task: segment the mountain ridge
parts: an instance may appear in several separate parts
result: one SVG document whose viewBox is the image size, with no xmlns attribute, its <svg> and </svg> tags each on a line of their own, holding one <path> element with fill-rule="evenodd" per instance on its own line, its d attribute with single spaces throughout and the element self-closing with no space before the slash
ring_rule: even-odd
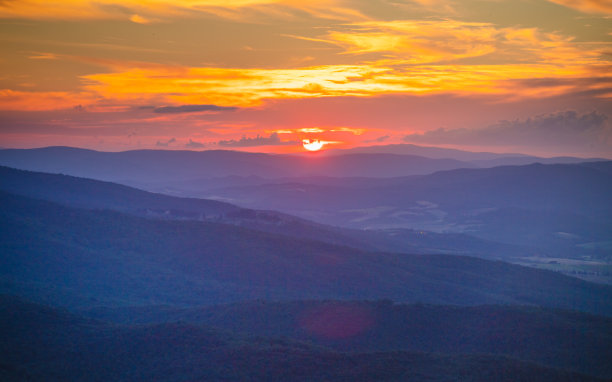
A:
<svg viewBox="0 0 612 382">
<path fill-rule="evenodd" d="M 590 283 L 552 272 L 471 257 L 448 255 L 409 255 L 363 251 L 352 248 L 247 229 L 230 225 L 208 222 L 150 219 L 115 212 L 77 209 L 0 192 L 0 229 L 3 255 L 2 272 L 4 292 L 35 296 L 58 305 L 87 306 L 105 301 L 111 305 L 132 305 L 136 303 L 169 303 L 195 305 L 256 299 L 367 299 L 388 298 L 398 301 L 470 305 L 488 303 L 523 303 L 572 309 L 607 315 L 612 314 L 612 287 Z"/>
<path fill-rule="evenodd" d="M 0 190 L 25 196 L 45 200 L 79 208 L 88 208 L 109 209 L 147 217 L 155 217 L 165 219 L 183 219 L 222 222 L 269 232 L 345 245 L 348 243 L 352 246 L 364 249 L 400 252 L 432 253 L 450 251 L 461 253 L 469 253 L 469 248 L 478 248 L 476 254 L 486 257 L 505 257 L 515 252 L 516 248 L 478 240 L 474 238 L 449 236 L 447 241 L 437 235 L 438 241 L 430 240 L 425 236 L 407 232 L 399 236 L 393 233 L 353 230 L 324 225 L 293 216 L 268 210 L 252 210 L 217 201 L 177 197 L 143 191 L 119 184 L 58 174 L 52 174 L 13 169 L 0 165 Z M 492 256 L 486 253 L 488 248 L 496 254 Z M 467 246 L 461 242 L 472 243 Z"/>
<path fill-rule="evenodd" d="M 8 149 L 0 150 L 0 164 L 21 169 L 82 176 L 103 180 L 135 184 L 155 183 L 161 179 L 168 181 L 181 181 L 193 179 L 232 175 L 269 177 L 272 173 L 275 177 L 303 175 L 361 175 L 365 173 L 377 178 L 391 176 L 426 173 L 444 169 L 463 167 L 472 167 L 470 163 L 448 159 L 433 159 L 424 157 L 389 154 L 353 154 L 345 156 L 331 157 L 314 154 L 307 156 L 300 155 L 252 153 L 226 150 L 193 151 L 185 150 L 136 150 L 120 152 L 105 152 L 66 147 L 50 147 L 38 149 Z"/>
</svg>

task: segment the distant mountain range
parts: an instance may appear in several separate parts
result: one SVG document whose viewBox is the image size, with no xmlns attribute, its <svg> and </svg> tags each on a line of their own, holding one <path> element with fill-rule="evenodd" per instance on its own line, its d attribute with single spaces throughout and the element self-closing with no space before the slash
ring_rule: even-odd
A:
<svg viewBox="0 0 612 382">
<path fill-rule="evenodd" d="M 517 153 L 506 153 L 502 154 L 489 152 L 474 152 L 455 149 L 409 144 L 388 144 L 364 146 L 347 149 L 333 149 L 327 150 L 323 153 L 330 155 L 357 154 L 383 153 L 401 155 L 416 155 L 431 158 L 450 158 L 463 161 L 485 160 L 489 160 L 512 157 L 522 157 L 526 158 L 531 156 Z"/>
<path fill-rule="evenodd" d="M 490 167 L 502 165 L 524 165 L 538 162 L 543 164 L 562 163 L 568 164 L 589 161 L 599 161 L 606 160 L 606 158 L 586 158 L 566 157 L 568 156 L 546 158 L 516 153 L 506 153 L 474 152 L 462 150 L 409 144 L 390 144 L 386 145 L 376 145 L 352 148 L 350 149 L 335 149 L 324 151 L 328 155 L 359 154 L 381 153 L 403 155 L 414 155 L 432 158 L 444 158 L 470 162 L 480 164 L 484 167 Z"/>
<path fill-rule="evenodd" d="M 556 158 L 541 158 L 516 154 L 507 155 L 486 153 L 473 153 L 456 150 L 431 148 L 410 145 L 376 146 L 360 150 L 339 151 L 337 155 L 321 152 L 304 155 L 277 155 L 218 150 L 201 151 L 145 150 L 118 152 L 104 152 L 66 147 L 51 147 L 36 149 L 0 149 L 0 165 L 29 170 L 64 174 L 134 185 L 161 185 L 175 182 L 198 181 L 214 185 L 215 178 L 240 177 L 257 177 L 267 179 L 319 176 L 336 177 L 366 177 L 379 178 L 429 174 L 438 171 L 462 168 L 473 168 L 536 163 L 577 163 L 595 160 L 590 159 L 562 157 Z"/>
<path fill-rule="evenodd" d="M 49 147 L 38 149 L 10 149 L 0 150 L 0 164 L 21 169 L 65 174 L 130 184 L 193 180 L 232 176 L 253 176 L 266 178 L 290 177 L 320 175 L 325 176 L 352 176 L 387 177 L 429 173 L 442 170 L 475 166 L 465 162 L 452 159 L 434 159 L 411 155 L 379 154 L 353 154 L 338 156 L 325 156 L 315 153 L 311 156 L 293 155 L 277 155 L 217 150 L 199 151 L 142 150 L 119 152 L 105 152 L 65 147 Z"/>
</svg>

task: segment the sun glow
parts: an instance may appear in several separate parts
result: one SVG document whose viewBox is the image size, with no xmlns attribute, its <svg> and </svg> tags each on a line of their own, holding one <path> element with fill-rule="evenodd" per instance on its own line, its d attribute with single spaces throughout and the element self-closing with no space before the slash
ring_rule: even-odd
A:
<svg viewBox="0 0 612 382">
<path fill-rule="evenodd" d="M 305 139 L 301 142 L 303 142 L 303 146 L 306 150 L 311 151 L 319 151 L 323 146 L 323 142 L 317 139 Z"/>
</svg>

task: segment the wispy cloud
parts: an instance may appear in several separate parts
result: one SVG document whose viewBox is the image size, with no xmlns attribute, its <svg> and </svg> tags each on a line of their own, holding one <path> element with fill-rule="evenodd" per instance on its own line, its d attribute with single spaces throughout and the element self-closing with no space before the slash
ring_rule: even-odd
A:
<svg viewBox="0 0 612 382">
<path fill-rule="evenodd" d="M 380 91 L 380 85 L 370 79 L 375 73 L 388 72 L 388 68 L 378 68 L 365 65 L 337 65 L 290 69 L 185 68 L 167 67 L 136 68 L 121 72 L 96 74 L 84 76 L 89 83 L 85 88 L 107 98 L 128 100 L 137 98 L 146 99 L 160 96 L 174 103 L 189 104 L 210 104 L 222 106 L 252 106 L 260 104 L 264 99 L 285 98 L 301 98 L 352 95 L 358 96 L 371 94 Z"/>
<path fill-rule="evenodd" d="M 180 106 L 167 106 L 155 109 L 158 114 L 234 111 L 238 107 L 250 107 L 261 105 L 265 100 L 334 97 L 370 97 L 389 94 L 417 94 L 500 95 L 510 100 L 519 97 L 547 97 L 564 94 L 591 92 L 594 97 L 612 97 L 612 85 L 602 68 L 569 62 L 564 65 L 552 63 L 493 65 L 407 65 L 398 60 L 370 64 L 325 66 L 291 69 L 281 69 L 169 68 L 136 69 L 83 76 L 88 81 L 82 90 L 71 92 L 27 92 L 0 88 L 0 110 L 46 110 L 69 109 L 76 105 L 91 106 L 108 104 L 140 106 L 144 104 L 175 103 Z"/>
<path fill-rule="evenodd" d="M 360 54 L 378 52 L 382 52 L 405 59 L 412 63 L 424 63 L 437 61 L 481 56 L 495 51 L 498 31 L 493 25 L 485 23 L 471 23 L 448 20 L 404 20 L 387 22 L 379 21 L 364 22 L 350 25 L 344 30 L 330 31 L 327 37 L 329 41 L 338 44 L 344 48 L 346 54 Z"/>
<path fill-rule="evenodd" d="M 510 96 L 540 96 L 546 91 L 548 96 L 566 92 L 588 90 L 599 87 L 597 79 L 606 75 L 583 63 L 585 56 L 562 62 L 544 62 L 489 65 L 411 65 L 401 60 L 390 60 L 358 65 L 334 65 L 289 69 L 167 68 L 137 68 L 126 71 L 88 75 L 83 77 L 89 82 L 85 88 L 93 94 L 118 102 L 143 103 L 165 102 L 196 105 L 209 104 L 227 107 L 250 107 L 262 104 L 267 99 L 313 98 L 345 96 L 364 97 L 395 93 L 416 94 L 446 93 L 467 95 L 476 94 L 497 94 Z M 548 78 L 564 79 L 591 78 L 592 82 L 584 81 L 567 82 L 567 86 L 541 86 L 536 90 L 530 86 L 523 86 L 525 78 L 533 80 Z"/>
<path fill-rule="evenodd" d="M 153 110 L 156 113 L 167 114 L 184 113 L 207 112 L 235 111 L 238 108 L 234 107 L 225 107 L 214 105 L 182 105 L 180 106 L 170 106 L 158 107 Z"/>
<path fill-rule="evenodd" d="M 163 112 L 190 112 L 213 105 L 220 107 L 250 107 L 260 105 L 266 100 L 273 99 L 332 97 L 343 96 L 366 97 L 395 93 L 416 94 L 447 93 L 468 95 L 473 94 L 505 94 L 509 96 L 548 96 L 563 92 L 592 90 L 597 84 L 583 82 L 563 87 L 556 86 L 541 87 L 535 91 L 533 87 L 521 87 L 525 79 L 555 78 L 561 80 L 603 77 L 612 64 L 606 54 L 609 44 L 577 42 L 570 36 L 542 31 L 538 28 L 498 27 L 490 23 L 474 23 L 447 19 L 437 20 L 368 21 L 337 26 L 317 40 L 343 47 L 345 55 L 368 56 L 355 65 L 325 65 L 280 69 L 209 67 L 186 67 L 112 60 L 92 59 L 96 64 L 108 67 L 110 72 L 83 76 L 88 91 L 105 98 L 133 102 L 137 99 L 153 103 L 188 104 L 184 106 L 168 106 Z"/>
<path fill-rule="evenodd" d="M 28 56 L 29 59 L 40 60 L 56 60 L 60 58 L 59 55 L 53 53 L 43 52 L 38 52 Z"/>
<path fill-rule="evenodd" d="M 155 109 L 158 114 L 235 111 L 237 107 L 251 107 L 260 105 L 267 100 L 333 97 L 369 97 L 391 94 L 448 94 L 471 95 L 495 94 L 512 99 L 518 97 L 547 97 L 563 94 L 593 92 L 593 96 L 610 98 L 612 85 L 608 75 L 612 63 L 597 59 L 594 53 L 570 46 L 562 48 L 536 49 L 539 56 L 551 56 L 549 62 L 545 59 L 504 64 L 413 64 L 400 58 L 375 61 L 358 65 L 332 65 L 287 69 L 263 69 L 165 66 L 157 64 L 123 63 L 112 62 L 108 72 L 83 76 L 84 87 L 74 92 L 27 92 L 8 89 L 0 90 L 0 110 L 52 110 L 72 107 L 76 105 L 92 106 L 97 104 L 135 106 L 158 104 L 169 104 Z"/>
<path fill-rule="evenodd" d="M 356 135 L 361 135 L 365 133 L 366 129 L 359 128 L 343 127 L 336 127 L 329 130 L 331 132 L 347 132 Z"/>
<path fill-rule="evenodd" d="M 19 91 L 8 89 L 0 89 L 0 110 L 15 110 L 24 111 L 51 110 L 72 109 L 76 106 L 90 105 L 99 101 L 98 97 L 90 92 L 67 92 L 63 91 L 47 92 L 31 92 Z"/>
<path fill-rule="evenodd" d="M 608 0 L 549 0 L 549 1 L 588 13 L 595 13 L 612 14 L 612 2 Z"/>
<path fill-rule="evenodd" d="M 390 135 L 385 135 L 371 140 L 367 140 L 363 142 L 365 143 L 381 143 L 389 140 L 390 139 Z"/>
<path fill-rule="evenodd" d="M 318 127 L 311 127 L 309 128 L 303 128 L 299 129 L 299 132 L 304 133 L 321 133 L 325 132 L 325 130 Z"/>
<path fill-rule="evenodd" d="M 177 17 L 189 17 L 194 14 L 201 13 L 207 13 L 228 18 L 243 18 L 250 11 L 266 7 L 266 13 L 271 14 L 277 13 L 281 16 L 287 16 L 291 12 L 283 11 L 281 7 L 299 10 L 318 17 L 338 19 L 364 18 L 361 13 L 350 7 L 345 5 L 343 0 L 310 0 L 306 2 L 294 0 L 234 0 L 230 1 L 218 0 L 107 0 L 103 2 L 95 0 L 21 0 L 0 2 L 0 18 L 51 19 L 69 20 L 94 19 L 123 19 L 142 24 L 146 24 Z"/>
<path fill-rule="evenodd" d="M 596 63 L 602 60 L 602 55 L 608 45 L 602 43 L 598 46 L 584 45 L 574 42 L 572 36 L 565 36 L 558 33 L 543 32 L 537 28 L 499 27 L 490 23 L 467 22 L 448 19 L 441 20 L 421 20 L 373 21 L 349 24 L 340 29 L 329 31 L 328 35 L 318 40 L 342 46 L 346 54 L 358 55 L 363 54 L 379 53 L 408 64 L 446 63 L 459 60 L 472 59 L 470 63 L 487 64 L 493 61 L 497 64 L 527 63 L 531 64 L 544 62 L 566 64 L 570 62 Z"/>
</svg>

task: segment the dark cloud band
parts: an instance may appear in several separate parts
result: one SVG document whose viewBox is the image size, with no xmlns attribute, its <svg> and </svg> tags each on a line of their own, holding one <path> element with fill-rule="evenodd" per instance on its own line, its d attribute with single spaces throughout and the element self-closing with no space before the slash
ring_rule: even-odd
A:
<svg viewBox="0 0 612 382">
<path fill-rule="evenodd" d="M 239 140 L 222 140 L 217 143 L 219 146 L 228 147 L 252 147 L 256 146 L 287 145 L 293 145 L 298 143 L 292 141 L 288 142 L 280 140 L 278 133 L 273 133 L 268 137 L 260 136 L 258 135 L 252 138 L 244 136 Z"/>
<path fill-rule="evenodd" d="M 234 111 L 238 109 L 235 107 L 228 107 L 213 105 L 183 105 L 179 106 L 170 106 L 158 107 L 153 110 L 156 113 L 167 114 L 184 113 L 188 113 L 208 111 L 220 112 L 223 111 Z"/>
</svg>

